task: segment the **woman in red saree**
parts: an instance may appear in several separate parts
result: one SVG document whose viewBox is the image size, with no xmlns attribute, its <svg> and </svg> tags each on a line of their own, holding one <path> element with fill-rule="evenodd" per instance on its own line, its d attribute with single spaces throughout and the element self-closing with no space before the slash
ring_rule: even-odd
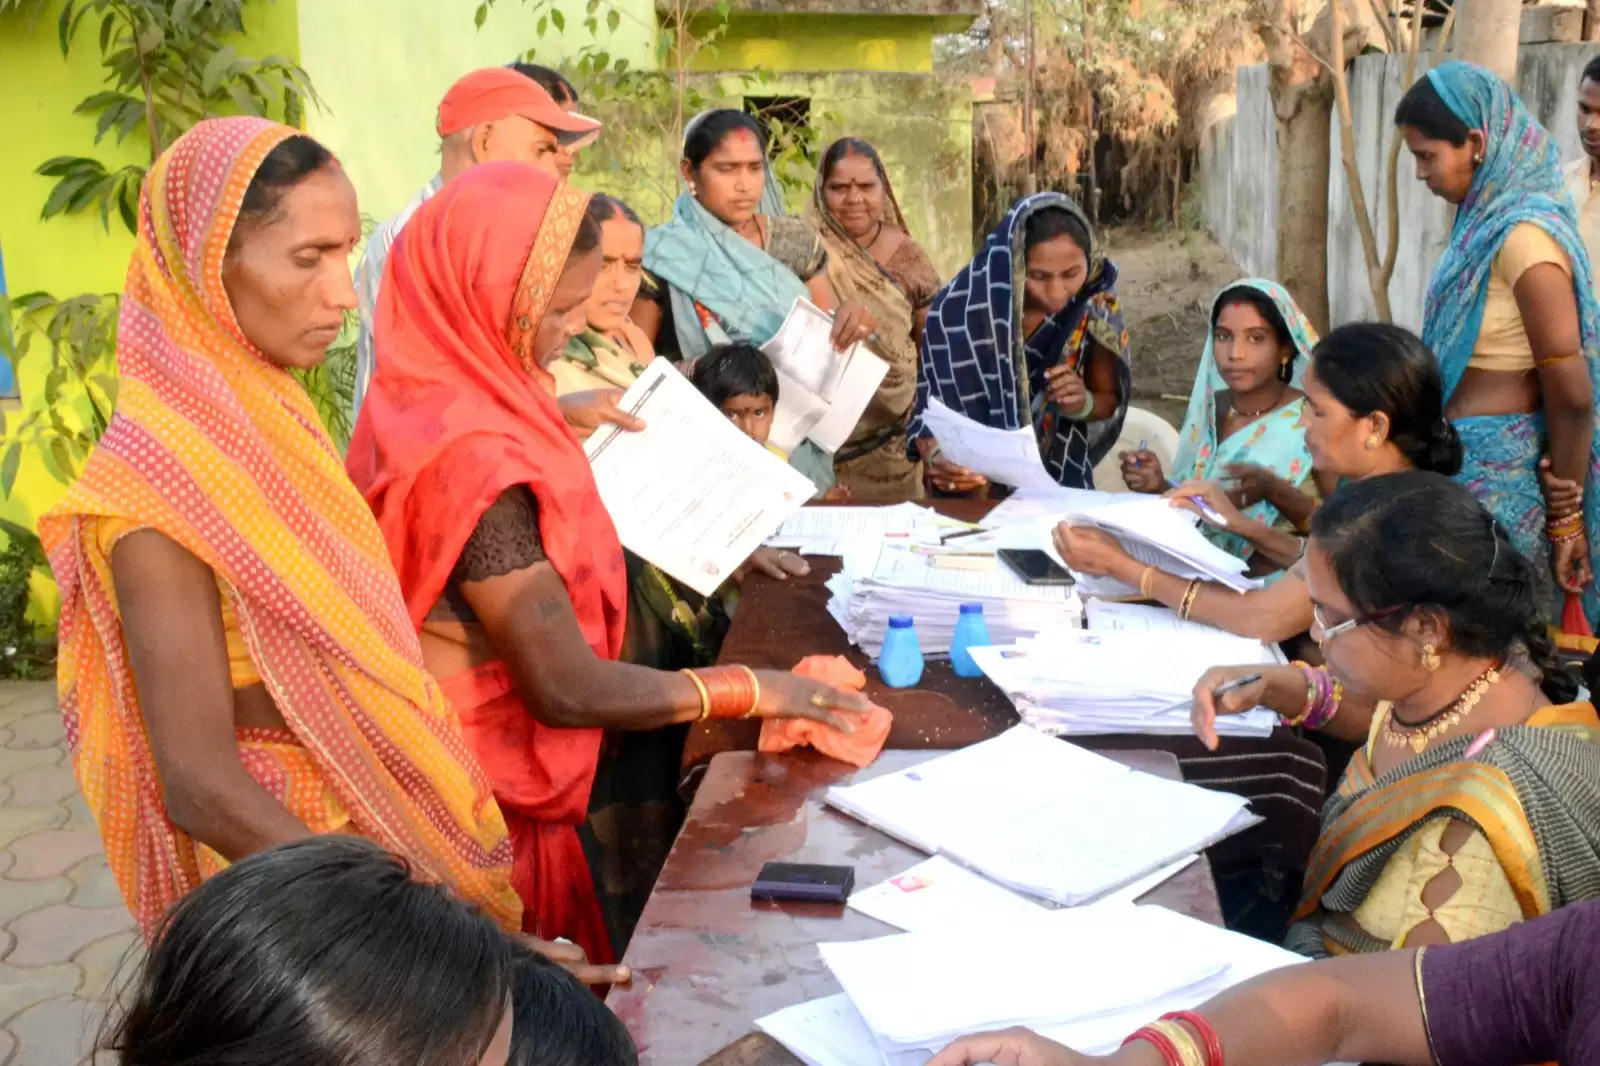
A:
<svg viewBox="0 0 1600 1066">
<path fill-rule="evenodd" d="M 563 417 L 547 367 L 584 323 L 583 306 L 600 268 L 599 224 L 587 214 L 588 195 L 520 164 L 485 164 L 449 184 L 410 220 L 389 258 L 378 309 L 378 367 L 354 434 L 347 465 L 383 530 L 428 663 L 461 718 L 469 743 L 487 771 L 511 833 L 514 855 L 513 884 L 524 903 L 524 930 L 542 938 L 569 937 L 600 962 L 612 957 L 576 826 L 584 819 L 603 729 L 650 729 L 711 716 L 810 717 L 850 728 L 833 710 L 864 710 L 865 700 L 792 675 L 729 667 L 668 673 L 616 662 L 625 629 L 626 579 L 620 543 L 599 496 L 584 452 Z"/>
</svg>

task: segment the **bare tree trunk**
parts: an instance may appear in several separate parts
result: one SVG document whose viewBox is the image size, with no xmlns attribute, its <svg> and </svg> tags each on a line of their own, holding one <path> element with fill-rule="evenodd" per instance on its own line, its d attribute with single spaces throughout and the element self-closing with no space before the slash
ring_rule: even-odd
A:
<svg viewBox="0 0 1600 1066">
<path fill-rule="evenodd" d="M 1600 41 L 1600 0 L 1587 0 L 1586 13 L 1584 27 L 1584 41 Z"/>
<path fill-rule="evenodd" d="M 1331 51 L 1330 62 L 1341 135 L 1341 152 L 1349 198 L 1356 222 L 1375 311 L 1378 320 L 1386 323 L 1392 321 L 1385 269 L 1379 258 L 1369 210 L 1358 162 L 1345 56 L 1343 0 L 1332 0 L 1330 34 Z"/>
<path fill-rule="evenodd" d="M 1487 68 L 1509 82 L 1515 81 L 1522 6 L 1521 0 L 1455 0 L 1458 16 L 1457 57 Z"/>
<path fill-rule="evenodd" d="M 1271 94 L 1277 125 L 1278 220 L 1277 225 L 1277 276 L 1318 331 L 1325 331 L 1329 325 L 1327 270 L 1328 199 L 1331 156 L 1330 134 L 1333 98 L 1331 78 L 1299 41 L 1295 0 L 1273 0 L 1264 10 L 1256 28 L 1267 48 Z"/>
</svg>

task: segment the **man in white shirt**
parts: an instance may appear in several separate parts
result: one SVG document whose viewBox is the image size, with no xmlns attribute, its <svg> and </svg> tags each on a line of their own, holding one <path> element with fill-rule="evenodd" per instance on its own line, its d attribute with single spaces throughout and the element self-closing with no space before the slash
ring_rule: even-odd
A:
<svg viewBox="0 0 1600 1066">
<path fill-rule="evenodd" d="M 1581 76 L 1577 102 L 1577 120 L 1584 156 L 1564 170 L 1568 190 L 1578 214 L 1579 231 L 1589 255 L 1592 270 L 1600 269 L 1600 196 L 1595 188 L 1600 181 L 1600 55 L 1589 61 Z"/>
<path fill-rule="evenodd" d="M 574 93 L 568 106 L 558 103 L 543 86 L 517 69 L 494 67 L 472 71 L 452 85 L 439 105 L 436 129 L 442 140 L 440 172 L 396 215 L 372 231 L 355 274 L 360 320 L 353 413 L 358 414 L 375 367 L 374 327 L 377 302 L 386 258 L 402 228 L 414 213 L 447 182 L 479 163 L 497 161 L 522 161 L 563 179 L 572 168 L 573 152 L 597 138 L 602 124 L 567 108 L 577 101 Z"/>
</svg>

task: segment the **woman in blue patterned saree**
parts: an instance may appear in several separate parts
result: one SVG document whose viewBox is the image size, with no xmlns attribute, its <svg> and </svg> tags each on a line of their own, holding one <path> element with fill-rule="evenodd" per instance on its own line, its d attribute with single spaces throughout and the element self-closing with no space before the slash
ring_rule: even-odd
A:
<svg viewBox="0 0 1600 1066">
<path fill-rule="evenodd" d="M 1422 336 L 1439 357 L 1449 416 L 1466 450 L 1460 479 L 1509 531 L 1516 548 L 1534 560 L 1553 619 L 1559 610 L 1557 586 L 1573 601 L 1564 627 L 1578 624 L 1578 596 L 1590 625 L 1600 608 L 1594 582 L 1595 525 L 1600 521 L 1600 450 L 1596 447 L 1594 400 L 1600 384 L 1600 306 L 1595 299 L 1592 273 L 1570 198 L 1564 190 L 1555 141 L 1500 78 L 1477 66 L 1453 61 L 1431 71 L 1407 92 L 1394 117 L 1416 160 L 1417 175 L 1434 194 L 1458 206 L 1449 246 L 1431 276 Z M 1539 463 L 1547 455 L 1550 475 L 1576 489 L 1564 506 L 1548 507 L 1539 483 Z"/>
<path fill-rule="evenodd" d="M 975 259 L 935 296 L 925 325 L 914 415 L 908 430 L 908 457 L 927 461 L 929 478 L 935 492 L 974 492 L 986 488 L 985 479 L 944 459 L 923 418 L 930 397 L 980 423 L 1002 429 L 1034 428 L 1045 468 L 1058 483 L 1068 488 L 1093 488 L 1093 466 L 1117 441 L 1131 393 L 1128 341 L 1116 292 L 1117 269 L 1095 244 L 1088 218 L 1071 198 L 1049 191 L 1017 201 Z"/>
</svg>

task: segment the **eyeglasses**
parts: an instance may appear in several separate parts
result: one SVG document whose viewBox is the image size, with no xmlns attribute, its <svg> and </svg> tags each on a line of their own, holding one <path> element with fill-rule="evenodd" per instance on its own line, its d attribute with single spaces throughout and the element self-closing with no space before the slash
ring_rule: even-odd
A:
<svg viewBox="0 0 1600 1066">
<path fill-rule="evenodd" d="M 1313 603 L 1313 614 L 1315 625 L 1322 632 L 1317 644 L 1324 649 L 1335 638 L 1358 628 L 1392 616 L 1402 608 L 1392 607 L 1367 615 L 1358 615 L 1340 623 L 1329 625 L 1324 618 L 1321 605 Z"/>
</svg>

